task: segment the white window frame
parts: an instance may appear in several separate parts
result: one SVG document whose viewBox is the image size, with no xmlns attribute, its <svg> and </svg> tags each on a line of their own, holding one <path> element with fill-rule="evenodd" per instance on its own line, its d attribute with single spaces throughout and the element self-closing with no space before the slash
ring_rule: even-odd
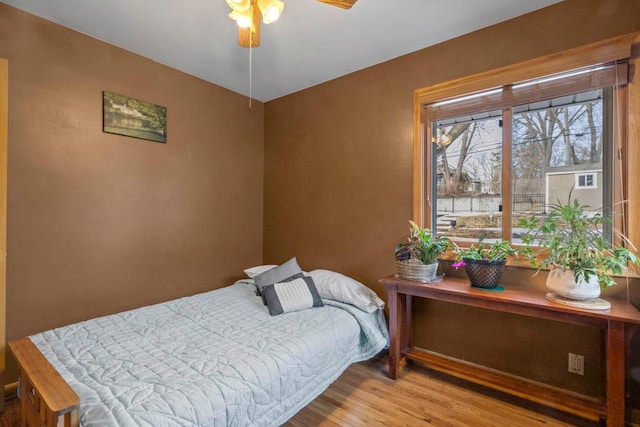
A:
<svg viewBox="0 0 640 427">
<path fill-rule="evenodd" d="M 597 174 L 599 173 L 596 171 L 590 171 L 584 172 L 575 173 L 575 189 L 598 189 Z M 593 179 L 592 181 L 592 185 L 587 185 L 587 177 L 591 175 Z M 580 185 L 580 177 L 585 177 L 585 185 Z"/>
</svg>

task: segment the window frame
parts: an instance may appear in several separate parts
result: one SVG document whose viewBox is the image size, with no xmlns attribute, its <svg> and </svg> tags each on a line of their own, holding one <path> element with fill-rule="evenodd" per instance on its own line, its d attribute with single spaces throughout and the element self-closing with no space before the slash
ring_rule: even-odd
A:
<svg viewBox="0 0 640 427">
<path fill-rule="evenodd" d="M 575 182 L 574 189 L 582 189 L 587 190 L 598 189 L 597 172 L 592 171 L 590 172 L 580 172 L 574 174 L 575 178 Z M 580 184 L 580 178 L 584 177 L 584 184 Z M 591 177 L 591 184 L 588 183 L 588 178 Z"/>
<path fill-rule="evenodd" d="M 633 131 L 633 124 L 640 125 L 640 50 L 640 31 L 596 43 L 469 76 L 419 89 L 414 92 L 414 129 L 413 220 L 420 225 L 432 227 L 432 202 L 430 195 L 435 184 L 430 173 L 426 173 L 428 164 L 430 169 L 435 161 L 432 143 L 424 143 L 433 139 L 432 124 L 435 120 L 427 107 L 449 99 L 499 88 L 508 89 L 515 82 L 526 81 L 590 66 L 628 60 L 630 76 L 627 84 L 613 86 L 613 106 L 615 113 L 613 150 L 614 158 L 620 167 L 614 169 L 620 172 L 613 177 L 612 201 L 627 201 L 623 208 L 623 215 L 615 216 L 613 226 L 634 242 L 640 243 L 640 183 L 627 172 L 640 170 L 640 134 Z M 512 206 L 511 168 L 504 165 L 511 165 L 512 111 L 509 107 L 503 111 L 503 174 L 502 204 Z M 512 231 L 511 209 L 503 213 L 503 235 L 511 239 Z"/>
</svg>

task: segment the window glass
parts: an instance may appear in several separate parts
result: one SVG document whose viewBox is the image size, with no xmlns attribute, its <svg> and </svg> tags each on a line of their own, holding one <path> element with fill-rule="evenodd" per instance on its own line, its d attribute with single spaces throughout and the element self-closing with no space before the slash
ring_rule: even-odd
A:
<svg viewBox="0 0 640 427">
<path fill-rule="evenodd" d="M 626 86 L 628 82 L 629 67 L 626 61 L 606 62 L 576 69 L 560 70 L 561 66 L 570 66 L 574 57 L 571 61 L 561 61 L 552 68 L 557 72 L 532 78 L 529 70 L 505 71 L 496 76 L 488 72 L 475 79 L 463 79 L 420 91 L 420 123 L 423 138 L 414 140 L 414 148 L 419 155 L 415 162 L 423 167 L 414 171 L 414 198 L 421 205 L 414 205 L 414 213 L 417 219 L 429 225 L 436 235 L 449 237 L 460 243 L 499 239 L 521 244 L 524 231 L 520 226 L 521 218 L 547 215 L 552 205 L 572 200 L 588 207 L 589 215 L 601 215 L 609 219 L 601 231 L 612 242 L 615 230 L 624 230 L 627 225 L 623 210 L 626 190 L 624 181 L 626 149 L 635 152 L 627 144 L 620 129 L 626 114 Z M 540 71 L 547 68 L 539 63 Z"/>
<path fill-rule="evenodd" d="M 517 244 L 525 231 L 519 225 L 521 219 L 533 215 L 544 216 L 551 205 L 575 200 L 588 207 L 592 213 L 611 214 L 602 210 L 611 203 L 611 170 L 605 159 L 610 158 L 611 148 L 607 148 L 607 142 L 611 142 L 609 125 L 612 121 L 606 89 L 596 89 L 578 93 L 468 115 L 442 118 L 434 122 L 432 131 L 435 160 L 432 166 L 432 227 L 438 236 L 450 237 L 459 242 L 490 241 L 508 239 Z M 503 141 L 502 117 L 511 117 L 511 134 Z M 510 179 L 505 188 L 511 189 L 510 206 L 504 206 L 503 179 Z M 511 222 L 505 231 L 502 220 L 506 211 L 511 216 Z M 510 165 L 503 165 L 504 150 L 510 150 Z M 451 103 L 448 108 L 459 108 Z M 471 102 L 465 97 L 462 102 Z"/>
<path fill-rule="evenodd" d="M 432 179 L 435 183 L 435 226 L 437 235 L 451 237 L 459 241 L 476 241 L 480 238 L 490 241 L 502 240 L 502 223 L 501 219 L 502 201 L 501 193 L 502 179 L 502 160 L 501 111 L 482 114 L 481 118 L 469 117 L 461 117 L 438 121 L 434 129 L 436 162 L 435 168 L 436 176 Z"/>
<path fill-rule="evenodd" d="M 596 188 L 597 186 L 596 182 L 597 182 L 596 176 L 597 171 L 593 173 L 583 174 L 576 174 L 576 188 Z"/>
<path fill-rule="evenodd" d="M 567 202 L 576 199 L 583 205 L 588 205 L 593 213 L 601 212 L 604 202 L 603 188 L 596 185 L 598 181 L 602 182 L 605 134 L 605 120 L 603 110 L 603 90 L 596 90 L 513 107 L 513 117 L 512 155 L 513 161 L 513 243 L 519 243 L 522 231 L 516 225 L 523 216 L 538 215 L 543 217 L 550 205 Z"/>
</svg>

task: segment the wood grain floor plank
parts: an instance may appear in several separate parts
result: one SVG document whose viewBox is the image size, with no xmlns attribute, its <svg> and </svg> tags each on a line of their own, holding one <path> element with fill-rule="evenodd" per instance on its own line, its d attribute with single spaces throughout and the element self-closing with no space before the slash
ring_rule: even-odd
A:
<svg viewBox="0 0 640 427">
<path fill-rule="evenodd" d="M 385 354 L 368 361 L 353 365 L 317 399 L 292 418 L 285 426 L 297 426 L 304 425 L 301 421 L 308 411 L 344 426 L 381 425 L 390 426 L 478 426 L 482 427 L 511 426 L 550 426 L 554 427 L 573 426 L 593 426 L 597 424 L 555 410 L 429 370 L 416 364 L 403 365 L 398 381 L 393 381 L 386 376 L 388 359 Z M 325 425 L 321 423 L 305 425 Z"/>
</svg>

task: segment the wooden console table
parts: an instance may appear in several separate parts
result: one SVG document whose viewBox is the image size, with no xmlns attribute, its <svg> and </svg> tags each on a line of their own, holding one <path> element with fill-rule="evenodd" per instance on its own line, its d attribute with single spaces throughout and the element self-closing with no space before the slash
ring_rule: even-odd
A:
<svg viewBox="0 0 640 427">
<path fill-rule="evenodd" d="M 611 303 L 611 309 L 604 311 L 583 310 L 560 305 L 547 300 L 544 292 L 532 289 L 507 289 L 502 292 L 491 292 L 470 287 L 467 279 L 447 278 L 437 283 L 421 283 L 402 280 L 392 275 L 379 280 L 386 286 L 388 294 L 390 342 L 389 355 L 389 378 L 397 379 L 401 358 L 423 362 L 430 368 L 580 416 L 594 420 L 605 418 L 609 426 L 624 426 L 625 394 L 625 344 L 630 336 L 631 327 L 640 326 L 640 312 L 627 301 L 619 299 L 608 299 Z M 606 375 L 605 397 L 594 398 L 499 371 L 413 347 L 412 333 L 413 329 L 411 303 L 414 296 L 516 314 L 600 327 L 603 332 Z"/>
</svg>

